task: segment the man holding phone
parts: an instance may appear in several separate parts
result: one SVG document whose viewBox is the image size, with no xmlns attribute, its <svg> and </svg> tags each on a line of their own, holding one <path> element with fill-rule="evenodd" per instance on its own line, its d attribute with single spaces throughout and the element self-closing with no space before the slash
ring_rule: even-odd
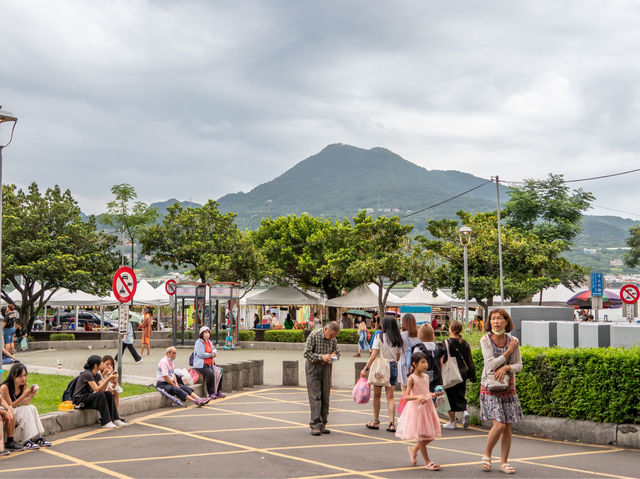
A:
<svg viewBox="0 0 640 479">
<path fill-rule="evenodd" d="M 326 427 L 329 407 L 332 366 L 333 362 L 339 359 L 340 353 L 336 338 L 340 329 L 338 323 L 331 320 L 324 328 L 313 331 L 308 337 L 305 345 L 304 356 L 307 360 L 305 366 L 307 387 L 311 413 L 310 423 L 311 435 L 317 436 L 331 433 Z"/>
</svg>

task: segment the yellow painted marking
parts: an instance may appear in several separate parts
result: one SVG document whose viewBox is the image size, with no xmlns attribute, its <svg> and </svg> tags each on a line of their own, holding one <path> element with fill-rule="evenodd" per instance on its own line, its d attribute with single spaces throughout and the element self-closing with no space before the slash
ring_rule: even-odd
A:
<svg viewBox="0 0 640 479">
<path fill-rule="evenodd" d="M 72 456 L 53 450 L 49 448 L 40 448 L 43 452 L 66 460 L 99 472 L 121 479 L 132 479 L 131 477 L 94 464 Z"/>
<path fill-rule="evenodd" d="M 253 451 L 245 450 L 235 450 L 233 451 L 223 451 L 203 453 L 196 453 L 179 455 L 169 456 L 144 457 L 125 459 L 106 460 L 94 462 L 93 464 L 109 464 L 129 462 L 155 461 L 160 460 L 175 459 L 196 457 L 220 455 L 233 454 L 242 454 L 247 453 Z"/>
<path fill-rule="evenodd" d="M 546 459 L 556 458 L 563 457 L 569 457 L 583 455 L 599 454 L 617 452 L 625 450 L 623 449 L 611 449 L 609 450 L 605 450 L 589 451 L 569 453 L 549 455 L 543 456 L 519 458 L 510 458 L 511 461 L 522 461 L 526 460 L 528 461 Z"/>
<path fill-rule="evenodd" d="M 0 469 L 0 473 L 16 472 L 27 471 L 39 470 L 51 468 L 74 467 L 81 466 L 77 463 L 68 463 L 66 464 L 49 465 L 43 466 L 33 466 L 16 468 L 6 469 Z"/>
<path fill-rule="evenodd" d="M 513 460 L 513 462 L 518 462 L 526 464 L 562 470 L 566 471 L 575 472 L 582 474 L 586 474 L 606 477 L 610 478 L 623 479 L 634 479 L 633 477 L 627 476 L 616 475 L 609 473 L 603 473 L 592 471 L 567 467 L 534 462 L 525 460 Z"/>
</svg>

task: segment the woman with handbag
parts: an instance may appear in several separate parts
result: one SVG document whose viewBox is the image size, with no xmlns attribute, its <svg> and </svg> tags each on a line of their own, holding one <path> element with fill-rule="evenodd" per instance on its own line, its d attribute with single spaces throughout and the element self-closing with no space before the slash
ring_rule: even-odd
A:
<svg viewBox="0 0 640 479">
<path fill-rule="evenodd" d="M 463 417 L 462 422 L 464 429 L 470 426 L 470 416 L 467 410 L 466 393 L 466 381 L 476 382 L 476 374 L 470 346 L 461 336 L 463 328 L 462 323 L 458 320 L 454 320 L 450 322 L 449 328 L 450 338 L 445 341 L 445 346 L 447 357 L 455 358 L 456 362 L 451 362 L 459 371 L 461 382 L 453 386 L 449 387 L 445 386 L 445 390 L 450 407 L 448 412 L 449 418 L 449 422 L 441 426 L 446 429 L 456 429 L 456 412 L 463 412 Z M 451 364 L 448 360 L 446 364 Z"/>
<path fill-rule="evenodd" d="M 400 379 L 403 395 L 406 391 L 407 383 L 410 372 L 411 353 L 413 346 L 419 343 L 417 323 L 413 314 L 407 313 L 402 317 L 401 328 L 401 335 L 403 342 L 402 351 L 400 361 L 399 379 Z"/>
<path fill-rule="evenodd" d="M 491 311 L 483 329 L 489 333 L 482 337 L 480 343 L 484 360 L 484 367 L 482 375 L 480 397 L 481 420 L 493 420 L 493 425 L 489 432 L 485 452 L 482 461 L 482 466 L 485 471 L 491 471 L 491 460 L 492 450 L 501 438 L 501 471 L 508 474 L 515 474 L 515 469 L 508 462 L 512 436 L 512 424 L 519 421 L 523 418 L 523 412 L 517 394 L 515 384 L 515 373 L 522 370 L 522 359 L 517 338 L 513 337 L 507 333 L 513 330 L 513 323 L 507 311 L 502 308 Z"/>
<path fill-rule="evenodd" d="M 395 318 L 387 315 L 382 322 L 382 330 L 374 339 L 371 355 L 365 367 L 361 372 L 360 377 L 368 377 L 368 383 L 374 386 L 373 411 L 374 419 L 366 424 L 366 428 L 378 430 L 380 423 L 379 418 L 382 388 L 385 387 L 390 423 L 386 431 L 395 433 L 395 410 L 394 387 L 397 381 L 398 371 L 398 363 L 400 359 L 402 348 L 402 338 Z"/>
</svg>

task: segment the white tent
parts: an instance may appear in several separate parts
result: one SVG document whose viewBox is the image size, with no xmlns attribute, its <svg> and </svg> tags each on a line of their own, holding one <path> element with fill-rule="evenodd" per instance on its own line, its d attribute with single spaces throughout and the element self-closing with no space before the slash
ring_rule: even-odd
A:
<svg viewBox="0 0 640 479">
<path fill-rule="evenodd" d="M 326 301 L 325 305 L 330 307 L 351 308 L 378 308 L 378 286 L 374 284 L 370 284 L 368 285 L 362 285 L 353 289 L 346 294 Z M 387 306 L 395 306 L 401 301 L 399 297 L 390 292 L 387 299 Z"/>
<path fill-rule="evenodd" d="M 50 307 L 65 306 L 101 306 L 118 304 L 117 300 L 106 297 L 101 297 L 81 291 L 71 292 L 67 289 L 61 288 L 53 294 L 47 303 Z"/>
<path fill-rule="evenodd" d="M 169 305 L 170 301 L 167 294 L 165 298 L 145 280 L 140 280 L 137 285 L 136 291 L 133 300 L 134 305 L 145 305 L 160 306 Z M 110 296 L 112 300 L 116 300 L 112 292 Z"/>
<path fill-rule="evenodd" d="M 560 283 L 558 286 L 544 289 L 542 293 L 542 305 L 549 306 L 567 306 L 567 301 L 581 289 L 577 288 L 575 292 Z M 531 300 L 531 305 L 536 305 L 540 304 L 540 293 L 536 293 Z"/>
<path fill-rule="evenodd" d="M 246 305 L 310 305 L 323 304 L 323 299 L 316 295 L 301 290 L 292 286 L 283 287 L 278 285 L 246 299 Z"/>
<path fill-rule="evenodd" d="M 450 307 L 456 301 L 438 288 L 437 292 L 437 297 L 430 291 L 423 289 L 422 284 L 419 284 L 406 295 L 393 302 L 388 301 L 386 305 L 393 306 L 433 306 Z"/>
</svg>

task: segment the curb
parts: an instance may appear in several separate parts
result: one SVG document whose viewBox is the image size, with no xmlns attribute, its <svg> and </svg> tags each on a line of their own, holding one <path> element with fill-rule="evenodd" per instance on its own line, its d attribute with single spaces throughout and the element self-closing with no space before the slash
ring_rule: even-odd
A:
<svg viewBox="0 0 640 479">
<path fill-rule="evenodd" d="M 283 342 L 250 341 L 239 341 L 238 344 L 242 348 L 254 350 L 276 350 L 299 351 L 304 351 L 305 343 Z M 349 344 L 339 343 L 338 346 L 341 352 L 357 352 L 358 348 L 358 344 Z"/>
<path fill-rule="evenodd" d="M 28 351 L 51 350 L 92 349 L 108 349 L 117 350 L 118 344 L 117 338 L 116 340 L 86 340 L 64 341 L 38 341 L 30 342 Z M 172 343 L 172 339 L 151 339 L 151 347 L 169 347 Z"/>
<path fill-rule="evenodd" d="M 531 415 L 525 415 L 522 421 L 513 424 L 512 428 L 514 432 L 535 436 L 541 436 L 559 440 L 626 447 L 640 448 L 640 425 L 628 424 L 601 423 L 589 421 Z M 468 410 L 471 416 L 479 419 L 479 408 L 469 405 Z M 491 428 L 492 421 L 480 421 L 480 425 Z"/>
</svg>

